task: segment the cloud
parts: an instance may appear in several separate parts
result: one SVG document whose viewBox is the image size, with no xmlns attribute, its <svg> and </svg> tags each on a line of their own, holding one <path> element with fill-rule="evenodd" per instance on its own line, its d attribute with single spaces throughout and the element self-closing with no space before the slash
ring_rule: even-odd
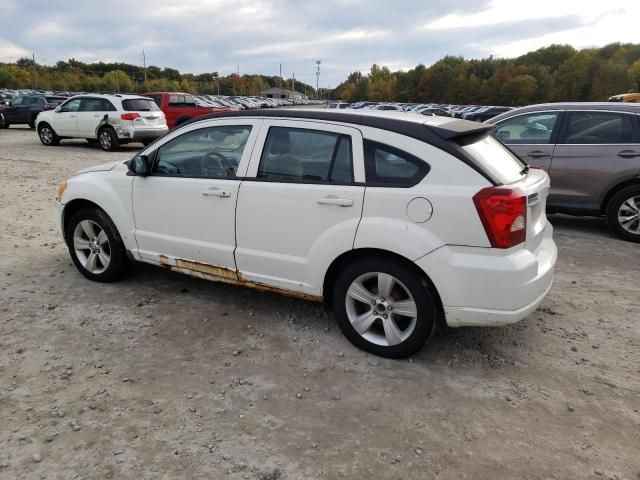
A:
<svg viewBox="0 0 640 480">
<path fill-rule="evenodd" d="M 277 75 L 281 63 L 286 77 L 294 73 L 297 79 L 315 84 L 315 60 L 322 59 L 321 85 L 336 85 L 353 70 L 367 71 L 374 62 L 394 69 L 432 63 L 446 54 L 480 57 L 490 55 L 518 55 L 552 41 L 587 46 L 621 40 L 634 41 L 633 19 L 640 17 L 640 7 L 626 0 L 608 0 L 605 5 L 600 2 L 537 0 L 530 9 L 510 0 L 401 0 L 324 0 L 320 2 L 279 0 L 137 0 L 133 9 L 129 0 L 104 0 L 97 2 L 82 0 L 4 0 L 0 22 L 0 61 L 14 61 L 18 57 L 35 52 L 37 61 L 52 63 L 72 57 L 84 61 L 118 61 L 141 64 L 143 48 L 149 64 L 195 73 L 215 71 L 228 74 L 240 67 L 240 72 Z"/>
</svg>

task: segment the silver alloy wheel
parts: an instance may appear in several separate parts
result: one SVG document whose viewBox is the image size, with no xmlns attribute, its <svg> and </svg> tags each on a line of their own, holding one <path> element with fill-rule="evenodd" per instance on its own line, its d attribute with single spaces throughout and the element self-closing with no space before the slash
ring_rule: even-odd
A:
<svg viewBox="0 0 640 480">
<path fill-rule="evenodd" d="M 52 143 L 53 138 L 53 134 L 50 128 L 45 126 L 46 127 L 41 127 L 40 132 L 40 137 L 44 144 L 48 145 Z"/>
<path fill-rule="evenodd" d="M 85 269 L 91 273 L 96 274 L 102 273 L 109 267 L 111 251 L 107 235 L 103 229 L 95 222 L 91 220 L 83 220 L 77 224 L 74 231 L 73 238 L 73 245 L 77 258 Z"/>
<path fill-rule="evenodd" d="M 636 197 L 631 197 L 622 203 L 618 211 L 618 221 L 622 228 L 630 233 L 637 235 L 640 234 L 640 196 L 634 196 Z"/>
<path fill-rule="evenodd" d="M 386 346 L 391 346 L 399 344 L 406 340 L 414 331 L 417 321 L 417 304 L 407 287 L 399 280 L 391 275 L 381 272 L 371 272 L 362 275 L 354 280 L 347 291 L 345 302 L 347 316 L 353 328 L 366 340 L 377 345 Z"/>
<path fill-rule="evenodd" d="M 104 131 L 100 132 L 99 139 L 101 145 L 103 149 L 107 150 L 111 149 L 112 143 L 112 139 L 110 133 L 106 130 L 102 130 Z"/>
</svg>

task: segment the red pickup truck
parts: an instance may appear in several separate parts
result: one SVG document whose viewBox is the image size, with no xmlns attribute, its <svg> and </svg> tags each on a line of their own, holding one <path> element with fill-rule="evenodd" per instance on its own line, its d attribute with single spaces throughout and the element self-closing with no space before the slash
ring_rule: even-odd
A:
<svg viewBox="0 0 640 480">
<path fill-rule="evenodd" d="M 175 92 L 150 92 L 141 95 L 152 98 L 157 105 L 165 114 L 167 125 L 170 129 L 188 121 L 196 117 L 211 113 L 215 113 L 227 111 L 227 109 L 222 108 L 199 106 L 193 96 L 187 93 Z"/>
</svg>

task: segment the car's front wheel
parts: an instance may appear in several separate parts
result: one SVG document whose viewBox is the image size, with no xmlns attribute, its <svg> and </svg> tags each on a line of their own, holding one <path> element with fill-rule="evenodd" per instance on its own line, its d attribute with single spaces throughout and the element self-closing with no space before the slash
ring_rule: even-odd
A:
<svg viewBox="0 0 640 480">
<path fill-rule="evenodd" d="M 437 312 L 436 301 L 425 279 L 412 269 L 398 262 L 387 259 L 364 259 L 349 265 L 338 275 L 333 292 L 333 307 L 340 327 L 345 335 L 354 345 L 374 354 L 391 358 L 402 358 L 417 352 L 431 337 L 434 331 Z"/>
<path fill-rule="evenodd" d="M 608 204 L 606 213 L 607 223 L 612 232 L 621 238 L 630 241 L 640 243 L 640 184 L 622 189 L 612 197 Z"/>
<path fill-rule="evenodd" d="M 42 144 L 46 146 L 54 146 L 59 145 L 60 139 L 53 129 L 49 124 L 45 123 L 40 123 L 38 126 L 38 135 L 40 139 Z"/>
<path fill-rule="evenodd" d="M 98 141 L 102 149 L 106 151 L 114 151 L 118 149 L 119 145 L 119 141 L 117 136 L 115 132 L 112 128 L 102 128 L 98 134 Z"/>
<path fill-rule="evenodd" d="M 97 208 L 88 208 L 77 211 L 71 218 L 66 229 L 65 239 L 73 261 L 76 267 L 85 277 L 98 282 L 113 282 L 123 277 L 127 272 L 129 265 L 125 247 L 113 222 L 105 212 Z"/>
</svg>

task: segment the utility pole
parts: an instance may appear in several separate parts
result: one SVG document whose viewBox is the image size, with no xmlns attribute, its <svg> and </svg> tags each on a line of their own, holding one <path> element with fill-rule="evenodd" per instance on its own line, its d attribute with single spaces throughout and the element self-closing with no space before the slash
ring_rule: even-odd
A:
<svg viewBox="0 0 640 480">
<path fill-rule="evenodd" d="M 143 59 L 144 77 L 144 81 L 145 83 L 147 82 L 147 78 L 146 61 L 146 55 L 144 49 L 143 49 L 142 53 Z"/>
<path fill-rule="evenodd" d="M 295 73 L 292 73 L 292 92 L 295 92 Z"/>
<path fill-rule="evenodd" d="M 320 68 L 321 62 L 322 61 L 318 60 L 316 62 L 316 75 L 317 79 L 316 84 L 316 99 L 320 98 L 319 97 L 319 86 Z"/>
<path fill-rule="evenodd" d="M 35 59 L 35 55 L 33 52 L 32 56 L 33 68 L 34 86 L 34 90 L 37 90 L 38 82 L 37 77 L 37 73 Z"/>
<path fill-rule="evenodd" d="M 115 73 L 117 89 L 117 93 L 119 93 L 119 79 L 118 70 L 116 70 Z"/>
<path fill-rule="evenodd" d="M 279 67 L 279 81 L 278 86 L 280 90 L 282 86 L 281 82 L 282 80 L 282 65 L 280 62 Z"/>
</svg>

